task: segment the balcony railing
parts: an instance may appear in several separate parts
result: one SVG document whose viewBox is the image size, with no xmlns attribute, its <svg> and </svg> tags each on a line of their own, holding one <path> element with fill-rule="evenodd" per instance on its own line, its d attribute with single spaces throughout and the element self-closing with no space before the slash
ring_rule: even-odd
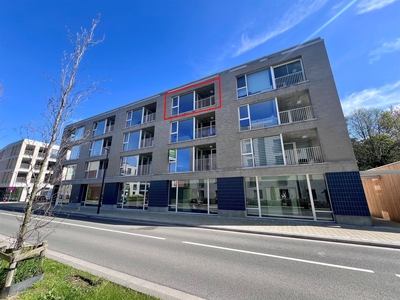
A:
<svg viewBox="0 0 400 300">
<path fill-rule="evenodd" d="M 29 169 L 30 168 L 30 164 L 28 163 L 21 163 L 20 166 L 21 169 Z"/>
<path fill-rule="evenodd" d="M 195 103 L 195 109 L 199 109 L 212 106 L 215 105 L 215 96 L 211 96 L 206 98 L 201 99 L 197 99 Z"/>
<path fill-rule="evenodd" d="M 154 144 L 154 137 L 152 137 L 150 138 L 142 139 L 140 142 L 140 148 L 152 147 Z"/>
<path fill-rule="evenodd" d="M 283 111 L 280 112 L 280 120 L 281 124 L 285 124 L 289 123 L 302 121 L 312 119 L 314 118 L 311 106 L 305 106 L 307 107 L 303 107 L 295 109 Z"/>
<path fill-rule="evenodd" d="M 195 171 L 203 171 L 216 170 L 216 159 L 214 158 L 203 158 L 199 159 L 196 159 L 195 162 Z"/>
<path fill-rule="evenodd" d="M 44 158 L 45 157 L 45 153 L 43 152 L 39 152 L 38 154 L 38 158 Z"/>
<path fill-rule="evenodd" d="M 85 178 L 94 179 L 98 178 L 102 178 L 104 171 L 104 169 L 99 169 L 101 170 L 94 170 L 86 171 L 85 174 Z"/>
<path fill-rule="evenodd" d="M 275 79 L 276 88 L 280 88 L 292 85 L 301 82 L 305 81 L 303 72 L 301 70 L 300 72 L 292 73 L 285 76 L 280 77 Z"/>
<path fill-rule="evenodd" d="M 156 117 L 156 113 L 152 113 L 150 114 L 144 115 L 143 120 L 143 124 L 148 123 L 154 121 L 155 121 Z"/>
<path fill-rule="evenodd" d="M 24 155 L 33 155 L 34 153 L 34 151 L 32 150 L 25 150 Z"/>
<path fill-rule="evenodd" d="M 216 130 L 215 125 L 211 125 L 213 126 L 210 126 L 199 128 L 196 129 L 196 138 L 201 138 L 205 137 L 214 136 L 216 134 Z"/>
<path fill-rule="evenodd" d="M 114 125 L 110 125 L 105 128 L 105 133 L 108 133 L 113 131 L 114 129 Z"/>
<path fill-rule="evenodd" d="M 322 163 L 323 159 L 320 147 L 318 146 L 314 146 L 316 147 L 301 148 L 295 149 L 285 150 L 286 164 L 289 165 L 305 164 Z"/>
<path fill-rule="evenodd" d="M 16 180 L 16 182 L 21 183 L 26 183 L 27 182 L 27 178 L 25 177 L 17 177 Z"/>
<path fill-rule="evenodd" d="M 143 165 L 139 165 L 137 168 L 137 175 L 147 175 L 151 174 L 151 164 L 145 164 Z"/>
</svg>

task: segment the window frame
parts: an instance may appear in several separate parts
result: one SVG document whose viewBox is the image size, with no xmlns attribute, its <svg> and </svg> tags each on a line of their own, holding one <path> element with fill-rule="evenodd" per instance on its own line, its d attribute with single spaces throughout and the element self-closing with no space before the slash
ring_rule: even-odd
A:
<svg viewBox="0 0 400 300">
<path fill-rule="evenodd" d="M 237 94 L 236 92 L 237 99 L 239 99 L 259 94 L 270 91 L 276 89 L 275 83 L 275 79 L 273 71 L 273 66 L 269 66 L 269 67 L 261 69 L 241 75 L 236 77 L 236 84 Z M 264 90 L 256 93 L 253 93 L 249 95 L 248 86 L 249 86 L 248 81 L 248 75 L 254 74 L 260 72 L 264 71 L 269 69 L 269 73 L 272 85 L 271 84 L 272 88 L 268 90 Z M 242 87 L 238 87 L 238 79 L 242 77 L 244 77 L 245 82 L 245 86 Z M 242 96 L 239 96 L 239 90 L 241 90 L 245 88 L 246 90 L 246 95 Z"/>
<path fill-rule="evenodd" d="M 93 157 L 102 155 L 102 151 L 104 140 L 105 139 L 99 139 L 101 140 L 92 141 L 90 145 L 89 152 L 89 157 Z M 93 145 L 98 142 L 102 143 L 100 145 L 100 152 L 99 154 L 95 154 L 93 155 L 92 153 L 93 149 Z"/>
<path fill-rule="evenodd" d="M 124 132 L 123 147 L 122 151 L 131 151 L 140 149 L 140 144 L 142 136 L 142 130 L 135 130 L 137 131 L 133 131 L 125 133 Z M 139 132 L 139 134 L 137 148 L 131 149 L 125 149 L 125 145 L 127 145 L 129 146 L 131 135 L 133 133 L 137 133 L 135 132 Z M 128 138 L 126 141 L 126 136 L 128 136 Z"/>
<path fill-rule="evenodd" d="M 175 96 L 171 98 L 171 116 L 175 116 L 193 111 L 197 110 L 196 109 L 196 91 L 194 90 L 191 92 L 189 92 L 181 95 Z M 187 111 L 181 112 L 180 111 L 181 101 L 181 97 L 184 96 L 188 95 L 191 94 L 192 96 L 192 109 Z M 174 105 L 174 100 L 177 99 L 176 101 L 176 105 Z M 174 110 L 176 110 L 176 113 L 174 113 Z"/>
<path fill-rule="evenodd" d="M 276 126 L 280 126 L 281 124 L 280 115 L 277 98 L 275 96 L 275 98 L 258 102 L 249 103 L 238 107 L 239 127 L 239 131 L 245 131 L 250 130 L 261 129 L 259 128 L 253 128 L 251 115 L 251 111 L 250 107 L 251 105 L 255 105 L 266 102 L 273 101 L 274 101 L 275 108 L 276 112 L 276 116 L 278 124 L 271 125 L 269 126 L 263 126 L 262 128 L 266 128 Z M 249 122 L 249 129 L 242 129 L 241 126 L 240 122 L 246 120 L 246 118 Z M 248 117 L 245 117 L 241 118 L 240 113 L 241 113 L 240 109 L 243 107 L 247 107 L 247 113 Z"/>
</svg>

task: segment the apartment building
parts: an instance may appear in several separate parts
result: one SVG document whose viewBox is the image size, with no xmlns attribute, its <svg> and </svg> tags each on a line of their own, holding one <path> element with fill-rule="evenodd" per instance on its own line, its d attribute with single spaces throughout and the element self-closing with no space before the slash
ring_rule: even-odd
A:
<svg viewBox="0 0 400 300">
<path fill-rule="evenodd" d="M 48 150 L 48 145 L 38 141 L 25 139 L 10 144 L 0 150 L 0 197 L 1 201 L 25 201 L 32 188 L 41 167 L 44 162 L 45 155 Z M 40 180 L 40 191 L 38 196 L 46 197 L 47 193 L 52 187 L 48 183 L 56 162 L 59 146 L 54 146 L 50 151 L 45 173 Z"/>
<path fill-rule="evenodd" d="M 126 105 L 68 126 L 64 132 L 65 139 L 71 140 L 62 147 L 69 147 L 67 159 L 63 161 L 64 171 L 62 184 L 58 187 L 58 201 L 72 205 L 97 205 L 101 192 L 103 176 L 105 181 L 102 205 L 118 209 L 140 209 L 158 212 L 185 213 L 199 213 L 240 217 L 267 217 L 290 218 L 358 224 L 371 224 L 370 216 L 356 162 L 323 40 L 319 38 L 261 58 L 219 73 Z"/>
</svg>

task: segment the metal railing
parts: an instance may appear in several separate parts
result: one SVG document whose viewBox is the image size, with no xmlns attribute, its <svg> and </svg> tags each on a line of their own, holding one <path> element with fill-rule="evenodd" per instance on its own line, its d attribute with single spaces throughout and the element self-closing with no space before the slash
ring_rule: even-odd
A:
<svg viewBox="0 0 400 300">
<path fill-rule="evenodd" d="M 20 166 L 21 169 L 29 169 L 30 168 L 30 164 L 28 163 L 21 163 Z"/>
<path fill-rule="evenodd" d="M 151 138 L 142 139 L 140 142 L 140 148 L 152 147 L 154 144 L 154 137 L 149 137 Z"/>
<path fill-rule="evenodd" d="M 195 109 L 200 109 L 205 107 L 209 107 L 215 105 L 215 96 L 209 96 L 211 97 L 204 98 L 202 99 L 198 98 L 195 103 Z"/>
<path fill-rule="evenodd" d="M 302 71 L 294 73 L 293 73 L 277 78 L 275 78 L 275 82 L 276 88 L 280 88 L 292 85 L 301 82 L 305 81 L 304 75 Z"/>
<path fill-rule="evenodd" d="M 143 165 L 139 165 L 137 168 L 137 175 L 147 175 L 151 174 L 151 164 L 145 164 Z"/>
<path fill-rule="evenodd" d="M 45 153 L 43 152 L 39 152 L 38 154 L 38 158 L 44 158 L 45 157 Z"/>
<path fill-rule="evenodd" d="M 156 113 L 152 113 L 150 114 L 144 115 L 143 120 L 143 124 L 148 123 L 154 121 L 155 121 L 156 117 Z"/>
<path fill-rule="evenodd" d="M 26 183 L 27 182 L 27 178 L 25 177 L 17 177 L 16 180 L 16 182 L 21 183 Z"/>
<path fill-rule="evenodd" d="M 323 159 L 321 150 L 319 146 L 314 146 L 316 147 L 301 148 L 295 149 L 285 150 L 286 165 L 308 164 L 318 163 L 322 163 Z"/>
<path fill-rule="evenodd" d="M 32 150 L 25 150 L 24 155 L 33 155 L 34 153 L 34 151 Z"/>
<path fill-rule="evenodd" d="M 214 158 L 202 158 L 200 159 L 195 159 L 195 171 L 203 171 L 216 170 L 216 159 Z"/>
<path fill-rule="evenodd" d="M 311 106 L 305 106 L 307 107 L 303 107 L 295 109 L 283 111 L 280 112 L 280 120 L 281 124 L 285 124 L 295 122 L 312 119 L 314 118 Z"/>
<path fill-rule="evenodd" d="M 211 125 L 213 126 L 210 126 L 199 128 L 196 129 L 196 138 L 201 138 L 205 137 L 214 136 L 216 134 L 216 130 L 215 125 Z"/>
</svg>

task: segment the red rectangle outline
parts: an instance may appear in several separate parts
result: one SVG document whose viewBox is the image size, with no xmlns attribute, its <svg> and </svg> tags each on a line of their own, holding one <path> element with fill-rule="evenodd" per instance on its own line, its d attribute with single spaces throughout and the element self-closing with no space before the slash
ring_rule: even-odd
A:
<svg viewBox="0 0 400 300">
<path fill-rule="evenodd" d="M 164 120 L 169 120 L 197 114 L 218 109 L 222 107 L 222 93 L 221 88 L 220 79 L 218 76 L 218 78 L 206 80 L 206 81 L 201 82 L 188 86 L 175 90 L 168 92 L 164 94 Z M 202 109 L 189 112 L 180 114 L 176 116 L 167 117 L 167 96 L 171 94 L 173 94 L 189 89 L 210 83 L 216 81 L 217 81 L 218 88 L 219 102 L 219 106 Z"/>
</svg>

